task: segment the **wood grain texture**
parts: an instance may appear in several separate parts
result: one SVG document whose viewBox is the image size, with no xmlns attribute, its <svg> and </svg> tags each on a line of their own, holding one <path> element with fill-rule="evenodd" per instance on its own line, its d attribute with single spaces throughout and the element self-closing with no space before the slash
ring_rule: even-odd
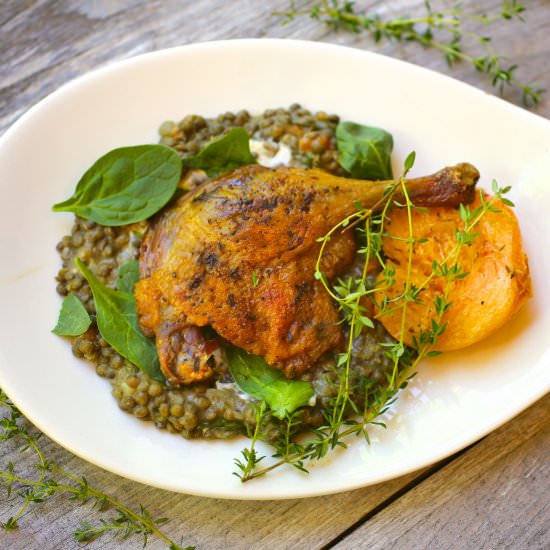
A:
<svg viewBox="0 0 550 550">
<path fill-rule="evenodd" d="M 9 0 L 0 5 L 0 77 L 2 100 L 0 104 L 0 132 L 4 130 L 30 106 L 66 82 L 85 72 L 113 61 L 154 50 L 193 42 L 227 38 L 250 37 L 285 37 L 324 41 L 377 50 L 448 74 L 476 85 L 490 92 L 494 91 L 489 82 L 467 64 L 459 63 L 451 70 L 438 52 L 426 50 L 415 44 L 384 42 L 376 46 L 370 37 L 342 32 L 334 33 L 316 21 L 304 16 L 298 17 L 285 26 L 280 25 L 282 18 L 272 12 L 286 10 L 289 4 L 286 0 L 259 2 L 252 0 L 209 0 L 200 2 L 173 0 L 67 0 L 63 1 L 33 0 L 23 1 Z M 548 54 L 548 0 L 530 1 L 525 23 L 494 24 L 490 29 L 495 49 L 519 64 L 519 74 L 525 82 L 538 81 L 543 88 L 550 88 L 550 62 Z M 413 0 L 409 2 L 358 2 L 357 6 L 374 4 L 380 16 L 419 12 L 423 0 Z M 493 12 L 500 2 L 489 0 L 484 2 L 467 2 L 472 13 Z M 550 117 L 550 109 L 547 97 L 535 111 Z M 511 91 L 506 98 L 520 103 L 520 97 Z M 306 7 L 313 2 L 300 3 Z"/>
<path fill-rule="evenodd" d="M 182 539 L 185 544 L 193 544 L 200 548 L 222 548 L 226 549 L 259 548 L 279 549 L 290 548 L 319 548 L 330 543 L 335 534 L 342 532 L 352 523 L 359 520 L 363 512 L 378 506 L 417 478 L 417 473 L 366 489 L 330 496 L 299 500 L 265 502 L 229 501 L 186 496 L 150 488 L 122 479 L 93 467 L 73 457 L 66 467 L 74 471 L 84 472 L 90 483 L 103 488 L 133 507 L 145 506 L 155 516 L 168 516 L 171 520 L 165 530 L 176 541 Z M 72 532 L 81 520 L 97 516 L 87 506 L 81 509 L 59 497 L 54 503 L 50 502 L 43 509 L 34 508 L 30 516 L 25 519 L 18 531 L 0 534 L 0 547 L 21 550 L 32 548 L 70 548 Z M 117 544 L 117 548 L 131 549 L 140 547 L 136 539 Z M 91 543 L 90 548 L 111 547 L 104 540 Z M 155 549 L 166 548 L 162 543 L 153 540 L 148 547 Z M 53 529 L 44 529 L 49 525 L 53 525 Z M 48 442 L 47 449 L 52 450 Z"/>
<path fill-rule="evenodd" d="M 334 548 L 340 549 L 417 549 L 511 548 L 537 550 L 548 549 L 550 542 L 550 502 L 547 482 L 550 475 L 550 395 L 547 395 L 515 420 L 491 434 L 457 459 L 447 465 L 355 530 Z"/>
<path fill-rule="evenodd" d="M 361 490 L 319 498 L 273 502 L 244 502 L 199 498 L 155 489 L 115 476 L 77 458 L 46 438 L 41 439 L 45 456 L 135 508 L 144 505 L 155 516 L 172 518 L 164 530 L 175 540 L 209 549 L 347 548 L 550 548 L 548 495 L 549 489 L 549 396 L 511 422 L 461 454 L 424 471 Z M 31 106 L 69 80 L 108 63 L 153 50 L 199 41 L 244 37 L 286 37 L 330 42 L 377 51 L 443 72 L 492 93 L 491 83 L 464 62 L 450 68 L 439 54 L 416 45 L 385 42 L 375 45 L 371 37 L 332 31 L 307 17 L 298 17 L 284 27 L 272 12 L 288 9 L 288 0 L 149 0 L 1 0 L 0 5 L 0 134 Z M 498 23 L 487 29 L 497 50 L 519 64 L 518 74 L 525 82 L 536 81 L 550 91 L 550 0 L 530 0 L 524 22 Z M 71 535 L 81 520 L 97 520 L 100 516 L 88 505 L 79 507 L 62 496 L 46 504 L 31 506 L 16 532 L 0 532 L 0 549 L 77 549 Z M 421 12 L 423 0 L 357 1 L 358 8 L 370 6 L 383 17 Z M 30 454 L 20 454 L 16 445 L 0 445 L 0 465 L 13 460 L 26 476 L 36 476 Z M 142 548 L 137 538 L 118 543 L 99 539 L 86 548 Z M 466 1 L 462 5 L 475 14 L 500 7 L 500 0 Z M 16 510 L 14 501 L 0 494 L 0 520 L 4 521 Z M 548 93 L 535 111 L 550 118 Z M 518 93 L 508 92 L 506 99 L 520 104 Z M 152 539 L 148 548 L 166 548 L 164 543 Z M 312 6 L 312 0 L 297 5 Z"/>
</svg>

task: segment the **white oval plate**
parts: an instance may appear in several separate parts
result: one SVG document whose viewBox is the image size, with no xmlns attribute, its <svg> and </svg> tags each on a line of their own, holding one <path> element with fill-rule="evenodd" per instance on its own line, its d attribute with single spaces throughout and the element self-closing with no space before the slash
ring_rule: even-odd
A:
<svg viewBox="0 0 550 550">
<path fill-rule="evenodd" d="M 243 499 L 304 497 L 352 489 L 395 477 L 437 461 L 477 440 L 527 407 L 550 389 L 550 255 L 546 249 L 550 235 L 550 192 L 547 184 L 550 171 L 550 123 L 473 88 L 433 72 L 367 52 L 323 44 L 281 40 L 238 40 L 194 45 L 149 54 L 115 64 L 82 77 L 58 90 L 24 115 L 0 140 L 0 385 L 33 423 L 68 450 L 110 471 L 150 485 L 198 495 Z M 493 177 L 503 186 L 511 183 L 533 276 L 535 298 L 496 336 L 463 352 L 449 353 L 423 367 L 387 418 L 388 430 L 372 427 L 372 446 L 356 440 L 348 449 L 312 467 L 309 476 L 286 468 L 244 485 L 233 475 L 233 461 L 245 444 L 244 438 L 233 441 L 191 441 L 163 432 L 120 411 L 110 393 L 110 384 L 96 375 L 92 366 L 73 357 L 69 342 L 50 333 L 61 305 L 53 282 L 60 263 L 54 246 L 71 225 L 72 216 L 50 212 L 51 205 L 69 196 L 81 174 L 96 158 L 114 147 L 156 141 L 159 123 L 195 112 L 208 116 L 245 107 L 254 113 L 269 107 L 287 106 L 298 101 L 309 108 L 341 114 L 341 118 L 386 128 L 395 136 L 397 166 L 413 148 L 417 153 L 416 174 L 433 171 L 445 165 L 467 160 L 476 165 L 482 173 L 481 185 L 489 189 Z"/>
</svg>

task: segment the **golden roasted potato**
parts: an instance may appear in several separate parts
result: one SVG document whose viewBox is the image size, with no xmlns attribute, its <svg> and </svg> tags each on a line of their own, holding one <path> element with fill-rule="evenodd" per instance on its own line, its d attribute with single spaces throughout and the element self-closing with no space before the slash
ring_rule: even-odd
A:
<svg viewBox="0 0 550 550">
<path fill-rule="evenodd" d="M 455 350 L 475 343 L 490 335 L 513 317 L 532 292 L 527 259 L 523 251 L 521 236 L 517 220 L 512 210 L 497 198 L 485 196 L 500 212 L 486 212 L 473 231 L 477 234 L 470 245 L 462 245 L 457 262 L 468 275 L 450 283 L 448 300 L 453 305 L 443 314 L 442 322 L 447 324 L 444 332 L 437 340 L 434 349 L 441 351 Z M 415 243 L 411 273 L 411 283 L 417 287 L 421 286 L 431 274 L 434 259 L 441 264 L 456 246 L 456 228 L 463 229 L 464 225 L 457 209 L 448 207 L 437 207 L 424 211 L 412 210 L 413 235 L 415 240 L 424 239 L 428 241 Z M 385 294 L 390 300 L 403 292 L 407 274 L 408 243 L 409 229 L 406 208 L 395 208 L 386 227 L 389 235 L 383 239 L 383 247 L 388 260 L 395 268 L 396 281 Z M 404 344 L 413 345 L 414 337 L 418 338 L 421 330 L 429 331 L 432 319 L 437 319 L 434 302 L 437 295 L 444 295 L 447 279 L 441 276 L 434 276 L 419 295 L 420 303 L 411 303 L 407 305 L 404 323 Z M 399 340 L 402 327 L 402 309 L 394 309 L 392 313 L 381 312 L 379 306 L 377 312 L 380 320 L 393 337 Z M 479 195 L 469 208 L 474 209 L 482 203 Z M 375 297 L 380 305 L 382 292 Z M 390 301 L 386 310 L 394 305 Z"/>
</svg>

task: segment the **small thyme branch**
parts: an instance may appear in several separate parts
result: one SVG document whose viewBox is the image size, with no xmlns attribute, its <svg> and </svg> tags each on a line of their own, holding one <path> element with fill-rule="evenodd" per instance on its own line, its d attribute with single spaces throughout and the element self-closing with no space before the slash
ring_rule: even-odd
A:
<svg viewBox="0 0 550 550">
<path fill-rule="evenodd" d="M 481 16 L 471 15 L 464 11 L 458 2 L 452 10 L 435 11 L 428 0 L 424 2 L 425 15 L 414 17 L 399 17 L 385 20 L 376 14 L 356 13 L 354 2 L 347 0 L 322 0 L 307 9 L 297 8 L 296 3 L 292 1 L 288 10 L 276 12 L 272 15 L 283 16 L 283 25 L 298 16 L 306 16 L 319 21 L 334 30 L 343 30 L 357 34 L 369 33 L 377 44 L 383 39 L 401 42 L 415 42 L 427 48 L 431 48 L 442 53 L 449 65 L 459 61 L 469 64 L 476 70 L 486 74 L 492 85 L 502 95 L 507 86 L 520 92 L 525 106 L 534 106 L 541 100 L 544 90 L 535 83 L 523 83 L 516 75 L 518 65 L 506 63 L 506 58 L 496 53 L 489 37 L 480 35 L 466 28 L 466 22 L 476 23 L 488 26 L 498 21 L 523 20 L 522 15 L 526 10 L 524 4 L 514 0 L 501 0 L 500 12 Z M 477 47 L 484 49 L 484 54 L 476 56 L 466 52 L 464 47 Z"/>
<path fill-rule="evenodd" d="M 160 530 L 159 526 L 167 522 L 167 518 L 154 519 L 144 507 L 140 507 L 140 511 L 136 512 L 114 498 L 89 484 L 85 478 L 79 478 L 58 466 L 55 462 L 46 460 L 38 444 L 38 440 L 22 424 L 22 415 L 1 389 L 0 391 L 0 407 L 7 409 L 8 415 L 0 419 L 0 442 L 21 440 L 25 443 L 22 451 L 33 451 L 37 459 L 35 466 L 40 473 L 37 479 L 30 479 L 15 473 L 15 466 L 11 462 L 4 468 L 0 468 L 0 486 L 6 490 L 9 499 L 17 488 L 15 495 L 23 498 L 23 503 L 15 515 L 0 523 L 1 527 L 6 530 L 16 529 L 19 521 L 31 503 L 40 503 L 57 494 L 66 494 L 71 499 L 83 504 L 92 500 L 99 511 L 113 510 L 117 515 L 107 519 L 100 519 L 98 524 L 93 524 L 87 521 L 82 522 L 80 528 L 74 532 L 74 539 L 79 542 L 87 542 L 98 538 L 106 534 L 110 534 L 117 538 L 125 539 L 133 535 L 143 535 L 144 547 L 148 542 L 149 535 L 153 534 L 168 544 L 171 550 L 192 550 L 192 546 L 185 548 L 177 544 Z"/>
<path fill-rule="evenodd" d="M 383 268 L 384 263 L 381 253 L 381 239 L 387 214 L 397 190 L 401 190 L 409 209 L 413 208 L 403 179 L 414 163 L 415 154 L 411 153 L 406 159 L 403 174 L 396 182 L 389 183 L 383 198 L 375 208 L 381 207 L 381 213 L 373 220 L 373 210 L 361 207 L 334 226 L 319 240 L 320 248 L 316 264 L 315 276 L 339 306 L 349 330 L 346 351 L 337 355 L 336 368 L 340 370 L 340 382 L 337 394 L 326 417 L 327 424 L 311 431 L 313 436 L 302 445 L 292 440 L 292 428 L 297 425 L 295 417 L 287 419 L 287 429 L 274 457 L 279 459 L 269 466 L 255 469 L 254 439 L 250 448 L 243 451 L 245 462 L 238 460 L 234 461 L 242 474 L 235 474 L 244 482 L 264 475 L 273 470 L 286 464 L 307 473 L 305 463 L 310 460 L 320 459 L 336 447 L 346 448 L 346 439 L 352 435 L 361 435 L 368 441 L 367 427 L 372 424 L 382 424 L 376 419 L 384 413 L 393 402 L 399 389 L 404 387 L 418 361 L 402 363 L 406 355 L 403 343 L 399 343 L 401 351 L 397 352 L 397 346 L 393 346 L 393 365 L 391 377 L 387 387 L 380 386 L 366 403 L 359 419 L 353 420 L 347 417 L 350 411 L 361 414 L 350 395 L 350 377 L 353 343 L 364 328 L 373 328 L 373 322 L 366 314 L 361 302 L 364 297 L 380 289 L 368 289 L 365 284 L 371 258 L 375 257 Z M 345 230 L 364 222 L 365 246 L 359 250 L 364 256 L 361 277 L 354 285 L 352 280 L 333 287 L 321 271 L 322 260 L 325 248 L 336 232 Z M 409 250 L 409 261 L 412 262 L 412 244 Z M 377 224 L 377 231 L 373 231 L 373 224 Z"/>
<path fill-rule="evenodd" d="M 249 435 L 251 441 L 250 446 L 242 450 L 241 454 L 244 460 L 235 459 L 234 462 L 240 472 L 234 472 L 232 473 L 244 482 L 254 477 L 254 471 L 256 470 L 257 466 L 265 457 L 263 456 L 258 456 L 255 446 L 260 437 L 260 432 L 262 424 L 267 412 L 267 406 L 265 401 L 261 401 L 256 407 L 255 424 L 254 432 Z"/>
</svg>

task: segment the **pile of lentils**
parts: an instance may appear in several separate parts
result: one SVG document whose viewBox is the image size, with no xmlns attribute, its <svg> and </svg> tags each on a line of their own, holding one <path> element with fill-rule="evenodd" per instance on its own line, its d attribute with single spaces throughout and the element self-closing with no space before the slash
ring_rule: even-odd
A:
<svg viewBox="0 0 550 550">
<path fill-rule="evenodd" d="M 98 375 L 110 380 L 113 395 L 121 409 L 141 419 L 151 421 L 159 428 L 190 438 L 226 438 L 253 430 L 256 422 L 256 402 L 237 389 L 224 362 L 218 362 L 218 370 L 211 381 L 178 388 L 166 386 L 151 379 L 115 351 L 100 335 L 95 324 L 95 308 L 90 288 L 73 261 L 76 257 L 81 258 L 98 278 L 111 287 L 115 285 L 118 268 L 128 261 L 138 259 L 141 239 L 147 229 L 147 222 L 119 227 L 106 227 L 76 216 L 72 229 L 56 246 L 63 264 L 57 275 L 57 292 L 62 296 L 73 293 L 81 300 L 94 322 L 86 333 L 73 339 L 72 348 L 74 355 L 93 364 Z M 166 121 L 159 127 L 160 143 L 172 147 L 184 157 L 195 154 L 211 140 L 236 127 L 244 127 L 252 139 L 264 142 L 268 150 L 275 154 L 282 145 L 288 147 L 293 155 L 290 165 L 306 168 L 316 167 L 338 175 L 344 175 L 338 163 L 335 132 L 339 117 L 321 111 L 313 113 L 298 104 L 294 104 L 287 108 L 269 109 L 254 117 L 246 110 L 224 113 L 214 118 L 205 118 L 199 115 L 187 115 L 179 122 Z M 388 337 L 379 325 L 372 333 L 364 333 L 355 345 L 352 382 L 357 388 L 357 400 L 360 407 L 365 383 L 384 383 L 391 365 L 377 343 Z M 329 402 L 338 392 L 338 381 L 333 354 L 326 354 L 302 378 L 311 382 L 316 392 L 316 405 L 307 408 L 302 417 L 303 427 L 320 425 Z M 262 435 L 269 440 L 276 440 L 280 433 L 281 425 L 277 419 L 271 418 L 262 423 Z M 204 176 L 190 179 L 196 184 L 204 180 Z"/>
</svg>

